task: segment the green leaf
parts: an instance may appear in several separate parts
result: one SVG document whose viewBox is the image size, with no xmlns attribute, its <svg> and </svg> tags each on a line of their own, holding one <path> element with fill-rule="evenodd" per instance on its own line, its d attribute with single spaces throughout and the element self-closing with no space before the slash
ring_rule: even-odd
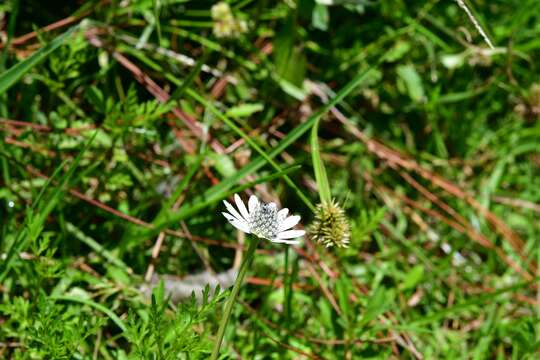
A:
<svg viewBox="0 0 540 360">
<path fill-rule="evenodd" d="M 424 273 L 424 266 L 420 265 L 416 265 L 407 273 L 403 282 L 401 286 L 402 286 L 402 290 L 407 290 L 413 288 L 422 280 Z"/>
<path fill-rule="evenodd" d="M 95 111 L 101 114 L 105 113 L 106 107 L 106 105 L 104 99 L 104 95 L 102 91 L 97 86 L 93 85 L 89 86 L 91 87 L 88 87 L 85 94 L 87 99 L 93 107 Z"/>
<path fill-rule="evenodd" d="M 333 320 L 333 310 L 329 302 L 325 301 L 325 297 L 321 297 L 317 303 L 320 313 L 320 320 L 323 325 L 324 325 L 325 329 L 331 329 L 334 327 Z"/>
<path fill-rule="evenodd" d="M 401 80 L 403 80 L 406 86 L 408 94 L 413 101 L 417 102 L 424 101 L 425 97 L 422 81 L 420 77 L 415 68 L 411 65 L 402 65 L 397 67 L 397 73 Z"/>
<path fill-rule="evenodd" d="M 389 62 L 394 62 L 401 59 L 410 49 L 411 46 L 409 42 L 403 41 L 397 41 L 391 49 L 390 49 L 386 59 Z"/>
<path fill-rule="evenodd" d="M 383 287 L 378 287 L 371 296 L 369 300 L 364 313 L 360 322 L 362 326 L 366 324 L 370 321 L 376 318 L 377 316 L 385 311 L 393 300 L 394 296 L 394 292 Z"/>
<path fill-rule="evenodd" d="M 243 104 L 229 108 L 225 115 L 231 117 L 248 117 L 257 112 L 259 112 L 263 110 L 264 106 L 262 103 L 255 103 L 251 104 L 249 103 L 247 104 Z"/>
<path fill-rule="evenodd" d="M 152 291 L 151 299 L 152 297 L 152 303 L 154 303 L 158 305 L 158 306 L 162 306 L 164 304 L 165 300 L 165 288 L 163 279 L 161 280 L 160 280 L 157 286 L 156 285 Z"/>
<path fill-rule="evenodd" d="M 316 4 L 314 8 L 313 7 L 312 18 L 312 23 L 313 27 L 320 30 L 325 31 L 328 29 L 329 17 L 328 7 L 324 5 L 320 4 Z"/>
<path fill-rule="evenodd" d="M 302 101 L 306 98 L 307 94 L 307 92 L 302 88 L 293 84 L 290 82 L 282 78 L 280 78 L 276 76 L 275 79 L 280 86 L 283 91 L 297 100 Z"/>
<path fill-rule="evenodd" d="M 233 175 L 236 171 L 234 163 L 232 159 L 226 154 L 220 154 L 213 152 L 208 154 L 209 159 L 213 162 L 213 165 L 220 174 L 224 177 L 229 177 Z"/>
</svg>

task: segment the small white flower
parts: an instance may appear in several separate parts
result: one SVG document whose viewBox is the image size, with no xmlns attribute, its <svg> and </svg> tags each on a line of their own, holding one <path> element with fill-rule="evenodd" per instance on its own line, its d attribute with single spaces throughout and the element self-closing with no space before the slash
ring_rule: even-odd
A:
<svg viewBox="0 0 540 360">
<path fill-rule="evenodd" d="M 288 230 L 297 225 L 301 217 L 297 215 L 287 216 L 289 210 L 286 207 L 278 211 L 275 203 L 270 203 L 266 204 L 259 201 L 256 196 L 252 195 L 249 199 L 247 208 L 239 196 L 235 193 L 234 198 L 238 210 L 225 200 L 223 201 L 228 211 L 222 213 L 229 222 L 235 227 L 246 233 L 255 235 L 260 238 L 263 238 L 275 243 L 297 244 L 301 241 L 295 240 L 288 240 L 304 236 L 305 230 Z"/>
</svg>

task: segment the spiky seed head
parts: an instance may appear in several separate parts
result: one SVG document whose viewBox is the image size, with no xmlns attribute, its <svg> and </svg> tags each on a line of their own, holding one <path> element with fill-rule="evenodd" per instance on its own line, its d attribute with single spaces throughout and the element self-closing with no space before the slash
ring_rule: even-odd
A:
<svg viewBox="0 0 540 360">
<path fill-rule="evenodd" d="M 329 202 L 323 202 L 318 205 L 315 212 L 315 218 L 312 225 L 310 226 L 309 231 L 313 239 L 327 247 L 333 246 L 346 248 L 349 244 L 350 236 L 350 228 L 347 216 L 339 204 L 334 199 Z"/>
</svg>

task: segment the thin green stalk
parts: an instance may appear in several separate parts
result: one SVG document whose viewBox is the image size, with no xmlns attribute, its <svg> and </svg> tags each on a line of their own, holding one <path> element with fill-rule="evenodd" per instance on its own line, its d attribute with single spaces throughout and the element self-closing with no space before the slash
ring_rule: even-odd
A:
<svg viewBox="0 0 540 360">
<path fill-rule="evenodd" d="M 321 203 L 325 203 L 328 204 L 332 201 L 330 188 L 328 179 L 324 164 L 322 160 L 318 139 L 318 131 L 319 127 L 320 117 L 315 120 L 311 133 L 311 143 L 312 159 L 315 177 L 317 185 L 319 190 L 320 198 Z"/>
<path fill-rule="evenodd" d="M 216 360 L 218 357 L 224 334 L 226 327 L 229 321 L 233 306 L 235 304 L 238 293 L 244 278 L 253 260 L 256 249 L 260 239 L 254 236 L 255 237 L 250 237 L 249 245 L 243 261 L 241 265 L 234 285 L 225 305 L 224 313 L 219 327 L 211 357 L 211 360 Z"/>
<path fill-rule="evenodd" d="M 287 323 L 289 323 L 290 317 L 290 308 L 289 295 L 291 291 L 290 285 L 289 274 L 289 247 L 285 247 L 285 262 L 284 267 L 285 273 L 284 271 L 283 285 L 285 305 L 284 311 L 286 324 Z"/>
</svg>

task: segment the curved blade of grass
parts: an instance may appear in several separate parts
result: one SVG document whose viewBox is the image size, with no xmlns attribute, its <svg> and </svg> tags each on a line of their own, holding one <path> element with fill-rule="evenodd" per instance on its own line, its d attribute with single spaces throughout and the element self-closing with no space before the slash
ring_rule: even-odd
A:
<svg viewBox="0 0 540 360">
<path fill-rule="evenodd" d="M 320 118 L 316 119 L 311 132 L 311 148 L 313 165 L 315 177 L 319 191 L 320 199 L 322 203 L 331 203 L 331 194 L 328 179 L 323 161 L 322 161 L 318 139 L 318 130 L 319 126 Z"/>
<path fill-rule="evenodd" d="M 360 72 L 320 109 L 309 117 L 306 121 L 300 124 L 285 136 L 278 145 L 268 152 L 266 157 L 262 156 L 254 160 L 234 174 L 208 190 L 202 197 L 209 198 L 216 196 L 223 199 L 222 193 L 248 175 L 258 170 L 268 162 L 268 159 L 272 159 L 283 151 L 308 131 L 314 125 L 315 121 L 339 103 L 366 80 L 374 69 L 387 59 L 387 54 L 392 50 L 388 51 L 379 56 L 373 66 L 370 66 Z M 177 86 L 181 86 L 182 81 L 169 73 L 158 64 L 149 59 L 139 52 L 137 53 L 132 52 L 130 53 L 155 70 L 163 73 L 166 78 Z M 182 214 L 185 209 L 180 208 L 170 222 L 178 221 L 185 218 Z M 192 89 L 190 93 L 195 93 Z"/>
<path fill-rule="evenodd" d="M 48 44 L 43 47 L 24 60 L 18 63 L 0 75 L 0 94 L 3 94 L 23 76 L 35 66 L 47 58 L 48 55 L 64 43 L 64 41 L 80 26 L 76 25 L 67 30 L 66 32 L 60 35 Z"/>
</svg>

